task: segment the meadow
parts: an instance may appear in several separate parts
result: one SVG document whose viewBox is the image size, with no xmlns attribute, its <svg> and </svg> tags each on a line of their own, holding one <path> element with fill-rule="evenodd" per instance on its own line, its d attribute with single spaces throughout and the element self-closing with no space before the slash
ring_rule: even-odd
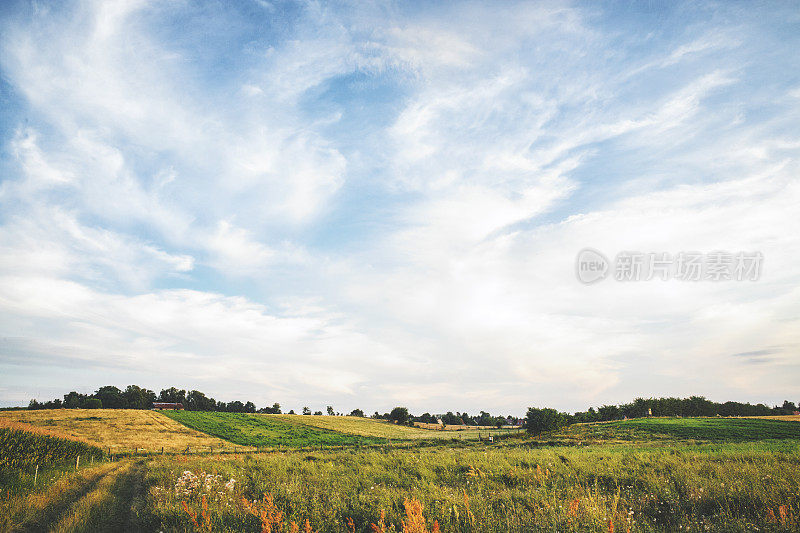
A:
<svg viewBox="0 0 800 533">
<path fill-rule="evenodd" d="M 429 424 L 432 429 L 399 425 L 383 420 L 351 416 L 333 417 L 322 415 L 260 415 L 285 419 L 291 422 L 324 429 L 356 435 L 395 440 L 437 439 L 478 440 L 489 436 L 506 435 L 519 432 L 519 429 L 500 429 L 492 427 L 460 426 L 447 426 L 443 431 L 439 425 Z"/>
<path fill-rule="evenodd" d="M 581 424 L 535 438 L 515 434 L 493 442 L 406 439 L 404 447 L 375 436 L 381 444 L 332 448 L 303 449 L 286 445 L 271 452 L 155 455 L 98 461 L 75 472 L 68 469 L 38 488 L 20 488 L 14 497 L 1 500 L 5 514 L 0 531 L 222 531 L 415 532 L 501 532 L 558 531 L 616 532 L 797 531 L 800 527 L 800 441 L 797 422 L 750 419 L 704 419 L 678 418 L 630 420 L 595 424 Z M 271 439 L 276 422 L 289 425 L 298 445 L 321 437 L 304 429 L 358 440 L 371 438 L 333 430 L 337 427 L 355 432 L 348 417 L 328 417 L 328 428 L 317 428 L 277 416 L 225 416 L 221 413 L 206 413 L 220 434 Z M 169 413 L 182 418 L 205 413 Z M 268 426 L 253 426 L 253 420 L 267 420 Z M 286 436 L 286 426 L 279 426 L 279 436 Z"/>
<path fill-rule="evenodd" d="M 309 447 L 332 446 L 348 446 L 378 443 L 379 439 L 375 437 L 357 435 L 304 424 L 299 421 L 297 417 L 214 412 L 172 411 L 163 411 L 164 415 L 191 428 L 239 445 L 258 447 Z"/>
<path fill-rule="evenodd" d="M 333 417 L 321 415 L 263 415 L 309 426 L 323 429 L 368 437 L 374 437 L 382 439 L 397 439 L 444 438 L 439 432 L 394 424 L 386 421 L 360 417 L 351 416 Z"/>
<path fill-rule="evenodd" d="M 791 417 L 775 417 L 771 419 L 755 418 L 715 418 L 649 418 L 587 424 L 576 424 L 554 434 L 556 438 L 592 442 L 614 442 L 660 440 L 689 440 L 715 442 L 761 441 L 775 439 L 800 439 L 800 423 L 793 421 Z"/>
<path fill-rule="evenodd" d="M 200 513 L 205 500 L 206 522 L 214 531 L 260 531 L 266 522 L 273 530 L 308 523 L 314 531 L 433 531 L 435 522 L 441 531 L 665 531 L 796 531 L 800 500 L 800 446 L 796 442 L 780 445 L 736 444 L 660 447 L 617 446 L 550 448 L 471 446 L 464 448 L 434 448 L 418 450 L 355 450 L 251 456 L 156 460 L 149 467 L 152 512 L 165 530 L 176 531 L 194 527 L 189 513 Z M 213 480 L 209 483 L 192 481 L 196 478 Z"/>
</svg>

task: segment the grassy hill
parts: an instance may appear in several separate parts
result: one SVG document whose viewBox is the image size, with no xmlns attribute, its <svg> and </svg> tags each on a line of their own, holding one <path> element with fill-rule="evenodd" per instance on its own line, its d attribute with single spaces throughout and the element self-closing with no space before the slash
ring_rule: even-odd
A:
<svg viewBox="0 0 800 533">
<path fill-rule="evenodd" d="M 484 437 L 490 433 L 486 430 L 438 431 L 398 425 L 384 421 L 367 418 L 344 416 L 285 415 L 176 411 L 163 411 L 164 415 L 189 427 L 240 445 L 264 447 L 281 446 L 295 447 L 312 446 L 336 446 L 360 444 L 369 444 L 427 439 L 443 439 L 478 440 L 479 431 Z M 503 433 L 507 431 L 494 429 L 491 434 Z"/>
<path fill-rule="evenodd" d="M 380 440 L 375 437 L 354 435 L 301 423 L 297 417 L 264 415 L 239 413 L 176 411 L 163 411 L 164 415 L 191 428 L 240 445 L 262 447 L 284 446 L 289 447 L 324 446 L 335 446 L 377 443 Z"/>
<path fill-rule="evenodd" d="M 395 439 L 409 439 L 449 437 L 441 432 L 394 424 L 386 421 L 360 417 L 344 416 L 294 415 L 264 415 L 274 417 L 279 417 L 288 421 L 318 428 L 360 436 Z"/>
<path fill-rule="evenodd" d="M 754 418 L 644 418 L 609 422 L 575 425 L 542 438 L 556 437 L 563 439 L 591 442 L 676 441 L 736 442 L 791 439 L 800 439 L 800 423 L 794 421 Z"/>
<path fill-rule="evenodd" d="M 172 420 L 155 411 L 137 410 L 119 410 L 103 409 L 93 410 L 71 409 L 59 409 L 57 410 L 32 410 L 0 411 L 0 421 L 24 423 L 46 430 L 57 436 L 83 440 L 113 453 L 131 452 L 136 449 L 151 451 L 160 451 L 162 447 L 167 451 L 184 451 L 189 445 L 190 449 L 236 448 L 236 445 L 193 429 Z"/>
</svg>

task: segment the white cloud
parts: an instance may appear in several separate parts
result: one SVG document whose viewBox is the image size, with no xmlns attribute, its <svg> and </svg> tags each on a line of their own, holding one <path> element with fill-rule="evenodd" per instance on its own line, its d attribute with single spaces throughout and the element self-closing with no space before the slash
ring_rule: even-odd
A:
<svg viewBox="0 0 800 533">
<path fill-rule="evenodd" d="M 24 397 L 40 379 L 59 395 L 56 381 L 30 364 L 45 359 L 53 368 L 81 368 L 93 379 L 135 379 L 143 385 L 198 387 L 225 399 L 241 397 L 299 407 L 306 404 L 385 409 L 406 402 L 413 410 L 500 409 L 517 413 L 532 403 L 572 409 L 644 395 L 707 394 L 718 399 L 775 401 L 793 391 L 798 376 L 797 295 L 800 243 L 796 235 L 798 118 L 795 81 L 780 75 L 794 43 L 777 44 L 732 7 L 729 25 L 692 10 L 697 25 L 624 34 L 595 9 L 528 4 L 429 6 L 409 15 L 380 4 L 358 9 L 307 3 L 291 18 L 270 3 L 256 28 L 232 9 L 213 17 L 188 18 L 194 5 L 98 2 L 33 11 L 29 19 L 3 20 L 0 69 L 24 107 L 16 116 L 0 190 L 0 315 L 3 365 L 22 385 L 0 384 L 0 401 Z M 760 250 L 765 256 L 764 278 L 758 283 L 614 283 L 585 287 L 573 278 L 573 256 L 586 245 L 605 251 Z M 752 59 L 768 47 L 776 68 L 760 71 Z M 733 354 L 769 350 L 757 363 Z M 189 23 L 169 26 L 174 15 Z"/>
</svg>

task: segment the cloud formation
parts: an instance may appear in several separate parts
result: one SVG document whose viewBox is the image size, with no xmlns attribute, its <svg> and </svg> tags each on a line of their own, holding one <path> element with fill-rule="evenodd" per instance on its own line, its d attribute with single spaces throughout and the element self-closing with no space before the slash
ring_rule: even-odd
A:
<svg viewBox="0 0 800 533">
<path fill-rule="evenodd" d="M 531 404 L 572 410 L 644 396 L 703 394 L 717 400 L 783 402 L 800 378 L 800 240 L 796 233 L 800 144 L 796 12 L 777 3 L 753 18 L 747 6 L 697 3 L 654 8 L 552 3 L 418 5 L 375 3 L 356 7 L 299 3 L 168 4 L 140 2 L 11 3 L 0 13 L 0 96 L 4 100 L 0 195 L 0 403 L 11 405 L 110 383 L 199 388 L 221 399 L 246 398 L 296 409 L 304 405 L 387 410 L 397 404 L 430 411 L 488 409 L 519 414 Z M 605 252 L 762 251 L 766 262 L 759 282 L 659 282 L 581 284 L 574 278 L 574 257 L 586 245 Z"/>
</svg>

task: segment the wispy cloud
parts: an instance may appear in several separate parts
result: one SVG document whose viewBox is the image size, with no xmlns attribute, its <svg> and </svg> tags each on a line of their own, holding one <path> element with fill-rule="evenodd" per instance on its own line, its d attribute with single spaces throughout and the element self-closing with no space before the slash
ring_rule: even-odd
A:
<svg viewBox="0 0 800 533">
<path fill-rule="evenodd" d="M 5 155 L 0 160 L 0 403 L 107 383 L 199 387 L 218 397 L 240 396 L 296 408 L 311 403 L 384 410 L 402 402 L 413 409 L 492 409 L 518 413 L 530 403 L 572 409 L 644 395 L 706 394 L 716 398 L 781 402 L 800 378 L 798 307 L 800 243 L 795 231 L 800 147 L 796 35 L 787 24 L 789 7 L 760 8 L 760 18 L 738 5 L 685 4 L 648 9 L 605 4 L 402 5 L 240 4 L 223 9 L 213 3 L 98 2 L 13 4 L 0 19 L 0 65 L 7 123 L 0 130 Z M 573 278 L 573 255 L 587 245 L 604 251 L 761 250 L 765 272 L 758 283 L 607 283 L 586 288 Z"/>
</svg>

